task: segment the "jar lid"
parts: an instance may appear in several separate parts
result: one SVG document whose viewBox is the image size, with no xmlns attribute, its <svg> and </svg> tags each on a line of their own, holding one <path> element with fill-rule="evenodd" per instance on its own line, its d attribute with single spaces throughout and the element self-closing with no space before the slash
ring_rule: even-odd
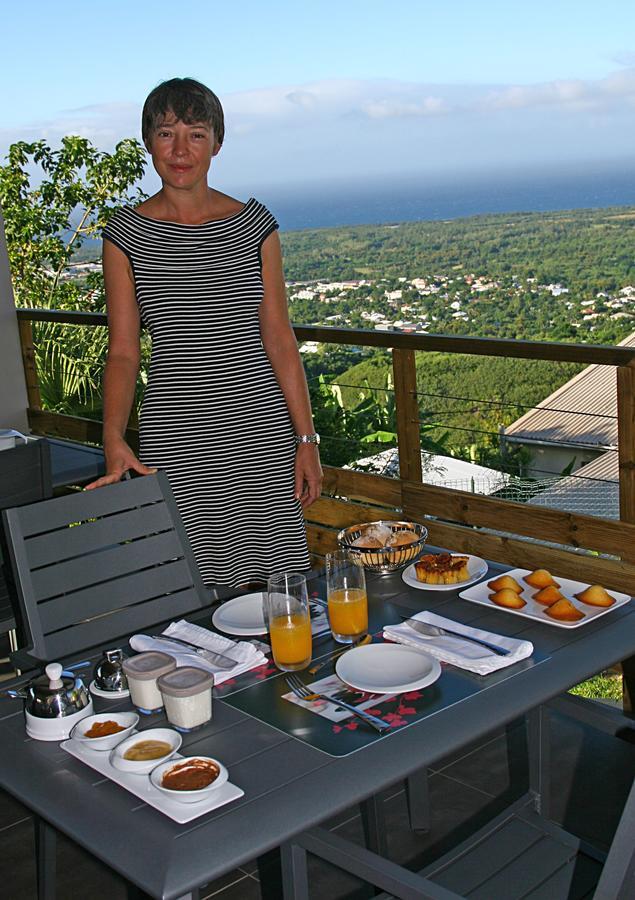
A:
<svg viewBox="0 0 635 900">
<path fill-rule="evenodd" d="M 168 654 L 158 651 L 148 651 L 123 660 L 122 666 L 125 673 L 130 678 L 144 681 L 147 680 L 152 680 L 173 670 L 176 666 L 176 662 L 174 658 Z"/>
<path fill-rule="evenodd" d="M 190 666 L 180 667 L 169 673 L 161 676 L 157 683 L 158 688 L 162 693 L 172 697 L 189 697 L 200 693 L 212 687 L 214 683 L 213 674 L 200 668 Z"/>
</svg>

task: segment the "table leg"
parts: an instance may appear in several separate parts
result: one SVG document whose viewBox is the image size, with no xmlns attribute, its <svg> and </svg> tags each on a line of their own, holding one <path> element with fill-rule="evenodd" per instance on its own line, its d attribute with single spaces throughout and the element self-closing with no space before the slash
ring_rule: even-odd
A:
<svg viewBox="0 0 635 900">
<path fill-rule="evenodd" d="M 549 712 L 543 705 L 530 711 L 527 715 L 528 752 L 529 756 L 529 790 L 533 795 L 537 811 L 546 819 L 550 818 L 551 797 L 550 732 L 550 717 Z"/>
<path fill-rule="evenodd" d="M 409 818 L 410 829 L 417 832 L 427 832 L 431 829 L 428 772 L 427 768 L 423 768 L 409 776 L 406 780 L 405 785 L 406 798 Z"/>
<path fill-rule="evenodd" d="M 126 896 L 127 900 L 151 900 L 150 896 L 135 885 L 128 883 L 127 886 Z M 200 891 L 197 889 L 179 897 L 178 900 L 199 900 L 200 896 Z"/>
<path fill-rule="evenodd" d="M 281 850 L 282 882 L 282 894 L 283 900 L 309 900 L 308 874 L 307 867 L 306 851 L 296 844 L 291 843 L 282 845 Z"/>
<path fill-rule="evenodd" d="M 381 856 L 387 855 L 388 849 L 386 836 L 385 817 L 383 807 L 383 798 L 380 794 L 371 797 L 360 803 L 360 810 L 364 834 L 365 844 L 367 849 Z"/>
<path fill-rule="evenodd" d="M 629 657 L 621 662 L 623 682 L 623 709 L 626 714 L 635 714 L 635 657 Z"/>
<path fill-rule="evenodd" d="M 278 900 L 281 896 L 283 888 L 283 879 L 281 857 L 281 850 L 277 848 L 257 858 L 258 877 L 260 884 L 261 896 L 262 900 Z"/>
<path fill-rule="evenodd" d="M 36 868 L 37 894 L 38 900 L 55 900 L 56 888 L 56 831 L 44 820 L 34 815 L 34 834 L 36 857 Z"/>
</svg>

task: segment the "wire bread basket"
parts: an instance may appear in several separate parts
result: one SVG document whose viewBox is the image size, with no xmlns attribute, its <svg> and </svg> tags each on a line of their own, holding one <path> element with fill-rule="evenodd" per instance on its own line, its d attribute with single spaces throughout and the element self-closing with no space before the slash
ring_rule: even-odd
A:
<svg viewBox="0 0 635 900">
<path fill-rule="evenodd" d="M 389 574 L 397 571 L 416 560 L 422 553 L 428 534 L 427 528 L 417 523 L 406 521 L 397 521 L 381 520 L 375 522 L 356 525 L 343 529 L 338 534 L 338 543 L 341 548 L 346 550 L 351 556 L 358 559 L 366 570 L 381 574 Z M 399 546 L 387 546 L 376 548 L 367 548 L 352 545 L 372 526 L 383 526 L 389 529 L 394 535 L 399 533 L 408 532 L 416 534 L 418 539 L 410 543 Z"/>
</svg>

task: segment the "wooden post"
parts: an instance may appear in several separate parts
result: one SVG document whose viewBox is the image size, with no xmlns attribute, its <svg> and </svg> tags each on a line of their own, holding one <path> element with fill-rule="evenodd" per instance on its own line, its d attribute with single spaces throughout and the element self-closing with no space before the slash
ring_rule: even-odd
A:
<svg viewBox="0 0 635 900">
<path fill-rule="evenodd" d="M 392 358 L 394 383 L 400 470 L 401 480 L 420 482 L 422 478 L 419 420 L 419 411 L 416 382 L 415 351 L 394 348 Z"/>
<path fill-rule="evenodd" d="M 631 364 L 617 367 L 617 393 L 620 519 L 622 521 L 631 523 L 635 522 L 635 366 Z M 623 703 L 624 711 L 632 714 L 635 710 L 635 656 L 622 661 L 623 685 Z M 628 562 L 635 562 L 635 545 L 630 552 L 622 553 L 622 559 Z"/>
<path fill-rule="evenodd" d="M 619 478 L 620 520 L 635 523 L 635 366 L 629 365 L 617 367 L 618 452 L 619 456 Z M 632 557 L 630 561 L 635 560 L 635 546 Z"/>
<path fill-rule="evenodd" d="M 32 322 L 21 319 L 18 324 L 25 377 L 29 407 L 33 409 L 42 409 L 40 393 L 35 351 L 33 340 Z"/>
</svg>

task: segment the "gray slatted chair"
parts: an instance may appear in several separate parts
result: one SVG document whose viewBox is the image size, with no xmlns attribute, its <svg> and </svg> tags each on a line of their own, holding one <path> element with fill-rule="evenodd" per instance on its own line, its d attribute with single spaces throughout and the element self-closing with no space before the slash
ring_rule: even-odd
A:
<svg viewBox="0 0 635 900">
<path fill-rule="evenodd" d="M 203 585 L 165 473 L 124 481 L 95 491 L 78 493 L 2 512 L 20 610 L 29 644 L 12 655 L 23 670 L 50 661 L 81 654 L 99 644 L 123 640 L 136 630 L 153 628 L 169 618 L 179 617 L 209 606 L 213 600 Z M 55 896 L 56 832 L 46 821 L 35 817 L 35 827 L 38 897 L 47 899 Z M 129 897 L 137 897 L 136 888 L 129 886 Z"/>
<path fill-rule="evenodd" d="M 97 645 L 118 640 L 139 629 L 147 629 L 170 618 L 179 617 L 210 605 L 211 601 L 201 579 L 166 476 L 160 472 L 155 475 L 125 481 L 95 491 L 78 493 L 3 512 L 8 548 L 17 588 L 18 602 L 28 639 L 28 656 L 19 650 L 16 661 L 23 667 L 80 654 Z"/>
<path fill-rule="evenodd" d="M 52 497 L 51 463 L 49 442 L 45 440 L 37 440 L 0 452 L 0 510 L 12 507 L 17 507 Z M 9 632 L 12 650 L 17 649 L 15 633 L 16 623 L 16 595 L 10 568 L 8 564 L 4 531 L 0 525 L 0 635 Z"/>
<path fill-rule="evenodd" d="M 322 828 L 311 829 L 282 848 L 283 900 L 308 900 L 309 890 L 306 854 L 310 853 L 386 892 L 378 895 L 378 900 L 468 900 L 626 900 L 635 897 L 635 783 L 631 788 L 608 854 L 603 853 L 551 821 L 549 817 L 549 794 L 548 710 L 544 707 L 530 713 L 530 791 L 475 833 L 417 874 Z"/>
</svg>

